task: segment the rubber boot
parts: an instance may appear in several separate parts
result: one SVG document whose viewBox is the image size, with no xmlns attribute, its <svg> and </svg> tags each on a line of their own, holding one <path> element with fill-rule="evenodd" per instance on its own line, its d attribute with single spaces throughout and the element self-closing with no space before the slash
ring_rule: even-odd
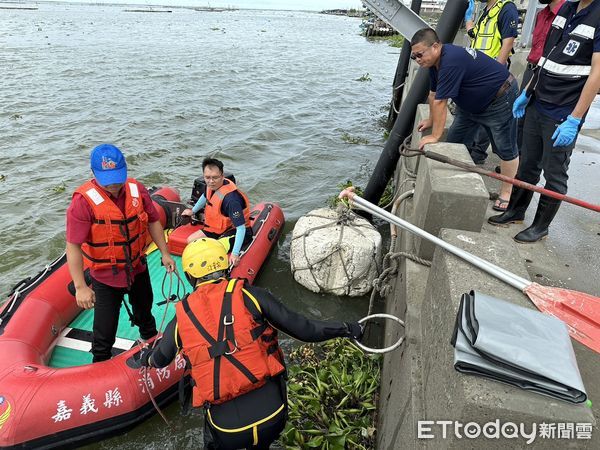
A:
<svg viewBox="0 0 600 450">
<path fill-rule="evenodd" d="M 514 240 L 519 243 L 533 243 L 542 239 L 548 235 L 548 227 L 555 216 L 560 206 L 561 201 L 545 196 L 541 196 L 535 216 L 532 225 L 528 228 L 515 235 Z"/>
<path fill-rule="evenodd" d="M 488 223 L 495 226 L 506 226 L 512 223 L 522 223 L 525 217 L 525 213 L 529 205 L 533 195 L 533 191 L 532 191 L 514 186 L 512 192 L 511 197 L 506 211 L 501 214 L 488 217 Z"/>
</svg>

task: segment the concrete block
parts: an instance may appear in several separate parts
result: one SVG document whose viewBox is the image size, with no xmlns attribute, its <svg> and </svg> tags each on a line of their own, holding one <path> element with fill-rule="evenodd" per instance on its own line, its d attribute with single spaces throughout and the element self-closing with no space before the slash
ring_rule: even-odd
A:
<svg viewBox="0 0 600 450">
<path fill-rule="evenodd" d="M 421 327 L 419 317 L 421 305 L 424 295 L 428 268 L 403 258 L 400 265 L 399 273 L 393 294 L 386 299 L 386 312 L 402 318 L 406 321 L 405 341 L 402 347 L 384 356 L 382 371 L 382 386 L 380 394 L 380 411 L 387 411 L 379 416 L 377 449 L 424 448 L 425 443 L 416 439 L 416 421 L 423 416 L 423 384 L 421 362 Z M 396 341 L 399 333 L 386 333 L 387 338 L 386 345 Z"/>
<path fill-rule="evenodd" d="M 405 77 L 405 87 L 402 94 L 402 101 L 404 101 L 410 89 L 409 89 L 412 85 L 415 77 L 420 67 L 416 62 L 411 60 L 409 63 L 406 79 Z"/>
<path fill-rule="evenodd" d="M 497 439 L 480 437 L 476 439 L 457 438 L 452 429 L 444 440 L 441 436 L 441 427 L 434 427 L 435 438 L 427 440 L 427 446 L 434 449 L 461 448 L 503 449 L 508 448 L 600 448 L 600 436 L 595 431 L 595 421 L 590 408 L 584 405 L 574 405 L 483 378 L 458 373 L 453 366 L 453 348 L 450 343 L 461 294 L 473 289 L 528 307 L 533 308 L 532 304 L 524 294 L 445 251 L 437 247 L 427 283 L 427 289 L 421 311 L 422 339 L 422 360 L 424 387 L 424 415 L 418 419 L 431 421 L 448 420 L 465 424 L 473 422 L 481 426 L 491 422 L 523 424 L 528 433 L 533 425 L 548 424 L 593 424 L 594 428 L 591 440 L 565 439 L 544 439 L 538 434 L 536 439 L 527 446 L 525 438 Z M 493 236 L 471 232 L 444 229 L 441 233 L 442 239 L 528 279 L 526 270 L 513 242 L 505 236 Z"/>
<path fill-rule="evenodd" d="M 442 228 L 449 228 L 473 231 L 480 231 L 484 221 L 489 199 L 489 194 L 480 175 L 468 172 L 450 165 L 424 158 L 420 165 L 415 189 L 414 202 L 414 224 L 420 228 L 436 236 Z M 464 145 L 458 144 L 439 143 L 426 146 L 427 149 L 464 162 L 470 162 L 470 157 Z M 423 239 L 417 238 L 415 242 L 415 250 L 420 258 L 431 259 L 435 248 L 433 244 Z"/>
<path fill-rule="evenodd" d="M 427 103 L 418 105 L 412 132 L 412 138 L 410 142 L 410 148 L 416 148 L 419 142 L 422 137 L 427 136 L 431 134 L 431 128 L 423 131 L 418 131 L 418 126 L 419 122 L 429 117 L 429 105 Z M 453 121 L 454 117 L 448 110 L 446 118 L 446 121 L 443 134 L 440 141 L 444 141 L 446 138 L 447 132 Z"/>
</svg>

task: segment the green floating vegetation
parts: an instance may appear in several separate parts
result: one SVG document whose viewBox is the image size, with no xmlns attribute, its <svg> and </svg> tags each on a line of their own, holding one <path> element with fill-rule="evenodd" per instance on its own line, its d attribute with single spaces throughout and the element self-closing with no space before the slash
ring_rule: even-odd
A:
<svg viewBox="0 0 600 450">
<path fill-rule="evenodd" d="M 6 180 L 6 176 L 4 174 L 0 174 L 0 182 L 1 182 Z"/>
<path fill-rule="evenodd" d="M 327 199 L 327 205 L 332 208 L 336 208 L 338 204 L 342 202 L 342 200 L 338 198 L 338 194 L 332 196 Z M 344 183 L 339 183 L 337 186 L 338 190 L 341 191 L 349 187 L 353 186 L 353 182 L 350 180 L 348 180 Z M 355 193 L 360 196 L 364 195 L 363 194 L 363 190 L 359 187 L 355 187 Z M 343 204 L 346 204 L 345 200 Z"/>
<path fill-rule="evenodd" d="M 381 359 L 380 355 L 367 355 L 347 339 L 335 339 L 322 344 L 305 344 L 290 353 L 289 377 L 288 388 L 289 420 L 281 437 L 282 443 L 289 449 L 299 449 L 314 448 L 334 450 L 354 449 L 363 450 L 375 448 L 375 421 L 380 381 Z"/>
<path fill-rule="evenodd" d="M 372 81 L 372 80 L 369 73 L 367 72 L 360 77 L 355 80 L 355 81 L 364 82 L 368 82 Z"/>
<path fill-rule="evenodd" d="M 394 192 L 392 180 L 390 180 L 387 185 L 385 190 L 382 195 L 378 203 L 378 206 L 383 207 L 387 207 L 393 200 Z M 347 180 L 345 183 L 341 183 L 337 185 L 338 190 L 341 191 L 349 187 L 353 186 L 355 187 L 355 193 L 362 197 L 364 192 L 362 188 L 358 186 L 354 186 L 353 183 L 351 180 Z M 335 209 L 342 201 L 337 194 L 328 198 L 326 203 L 330 207 Z M 345 200 L 343 204 L 347 204 Z"/>
<path fill-rule="evenodd" d="M 347 143 L 354 144 L 358 144 L 365 145 L 369 144 L 369 141 L 365 138 L 364 138 L 357 136 L 353 136 L 345 132 L 344 132 L 341 137 L 342 140 Z"/>
<path fill-rule="evenodd" d="M 387 41 L 389 46 L 396 48 L 402 48 L 404 42 L 404 38 L 402 35 L 396 34 L 397 35 L 385 36 L 371 36 L 367 37 L 368 40 L 373 41 Z"/>
<path fill-rule="evenodd" d="M 58 193 L 64 192 L 66 190 L 66 186 L 64 182 L 61 182 L 60 184 L 53 187 L 52 190 L 53 192 Z"/>
</svg>

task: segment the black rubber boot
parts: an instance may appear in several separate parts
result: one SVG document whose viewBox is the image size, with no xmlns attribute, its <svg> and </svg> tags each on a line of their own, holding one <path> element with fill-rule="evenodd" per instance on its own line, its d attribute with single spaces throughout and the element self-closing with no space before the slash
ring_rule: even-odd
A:
<svg viewBox="0 0 600 450">
<path fill-rule="evenodd" d="M 522 223 L 524 219 L 526 211 L 529 205 L 533 195 L 533 191 L 517 187 L 513 187 L 513 188 L 509 204 L 506 211 L 501 214 L 488 217 L 488 223 L 495 226 L 506 226 L 512 223 Z"/>
<path fill-rule="evenodd" d="M 548 227 L 555 216 L 560 206 L 561 201 L 545 196 L 541 196 L 535 216 L 534 220 L 531 226 L 517 234 L 514 238 L 515 241 L 519 243 L 533 243 L 542 239 L 548 235 Z"/>
</svg>

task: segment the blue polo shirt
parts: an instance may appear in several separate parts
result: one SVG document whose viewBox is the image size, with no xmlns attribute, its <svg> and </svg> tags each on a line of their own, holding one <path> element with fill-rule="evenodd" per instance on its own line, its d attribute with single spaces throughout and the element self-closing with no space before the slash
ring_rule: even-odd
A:
<svg viewBox="0 0 600 450">
<path fill-rule="evenodd" d="M 577 13 L 577 8 L 580 2 L 574 2 L 566 1 L 559 11 L 561 15 L 568 17 L 563 31 L 563 38 L 567 37 L 570 32 L 592 11 L 596 8 L 600 7 L 600 1 L 594 1 L 588 6 Z M 536 99 L 534 103 L 535 106 L 541 114 L 548 116 L 558 121 L 564 121 L 569 114 L 571 114 L 577 102 L 570 105 L 555 105 L 545 102 Z M 594 53 L 600 52 L 600 24 L 597 24 L 595 29 L 593 49 Z M 542 55 L 546 57 L 546 52 Z"/>
<path fill-rule="evenodd" d="M 465 48 L 449 44 L 443 44 L 440 58 L 439 69 L 431 67 L 429 71 L 431 91 L 435 92 L 435 99 L 441 100 L 450 98 L 462 109 L 471 113 L 480 113 L 487 109 L 494 99 L 498 91 L 509 76 L 508 68 L 481 52 L 470 48 Z"/>
</svg>

